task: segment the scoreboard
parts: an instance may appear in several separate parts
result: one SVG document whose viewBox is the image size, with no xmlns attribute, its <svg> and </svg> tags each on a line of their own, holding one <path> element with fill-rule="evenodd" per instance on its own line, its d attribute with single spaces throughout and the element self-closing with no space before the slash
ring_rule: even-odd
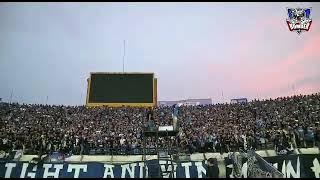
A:
<svg viewBox="0 0 320 180">
<path fill-rule="evenodd" d="M 96 72 L 90 74 L 90 78 L 88 80 L 88 85 L 86 105 L 89 106 L 104 106 L 102 105 L 111 106 L 155 106 L 157 101 L 157 81 L 154 77 L 154 73 L 106 73 Z"/>
</svg>

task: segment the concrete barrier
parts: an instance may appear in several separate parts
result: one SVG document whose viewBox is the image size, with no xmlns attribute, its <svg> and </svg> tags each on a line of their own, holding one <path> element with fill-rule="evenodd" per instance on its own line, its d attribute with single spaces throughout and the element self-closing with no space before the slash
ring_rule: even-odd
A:
<svg viewBox="0 0 320 180">
<path fill-rule="evenodd" d="M 79 155 L 75 155 L 65 159 L 66 162 L 110 162 L 117 163 L 128 162 L 132 162 L 143 161 L 143 155 L 113 155 L 115 156 L 107 155 L 85 155 L 81 156 Z M 302 149 L 297 149 L 295 150 L 296 154 L 320 154 L 320 152 L 318 148 L 300 148 Z M 223 158 L 227 157 L 229 153 L 225 153 L 221 155 L 220 153 L 205 153 L 206 158 L 215 158 L 219 161 L 223 161 Z M 261 151 L 256 151 L 256 153 L 260 155 L 262 157 L 272 157 L 277 155 L 275 150 L 265 150 Z M 204 154 L 202 153 L 194 153 L 196 154 L 191 154 L 190 157 L 191 161 L 200 161 L 204 160 Z M 20 161 L 31 161 L 32 159 L 33 158 L 38 156 L 34 155 L 23 155 L 20 159 Z M 157 159 L 157 155 L 147 155 L 145 159 L 150 160 Z"/>
</svg>

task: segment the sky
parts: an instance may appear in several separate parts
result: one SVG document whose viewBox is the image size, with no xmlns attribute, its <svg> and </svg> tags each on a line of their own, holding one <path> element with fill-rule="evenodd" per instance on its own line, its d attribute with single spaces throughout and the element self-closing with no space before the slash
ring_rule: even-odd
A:
<svg viewBox="0 0 320 180">
<path fill-rule="evenodd" d="M 80 105 L 85 103 L 87 88 L 86 80 L 91 72 L 122 72 L 123 41 L 126 41 L 125 72 L 154 72 L 158 80 L 158 100 L 175 100 L 191 98 L 212 98 L 214 102 L 228 102 L 233 98 L 263 99 L 320 92 L 320 3 L 297 2 L 223 3 L 168 3 L 155 2 L 145 3 L 124 3 L 98 2 L 94 3 L 82 2 L 77 3 L 67 2 L 2 3 L 0 9 L 0 97 L 4 101 L 10 101 L 22 103 Z M 299 34 L 290 32 L 286 23 L 286 7 L 312 7 L 312 23 L 310 31 Z"/>
</svg>

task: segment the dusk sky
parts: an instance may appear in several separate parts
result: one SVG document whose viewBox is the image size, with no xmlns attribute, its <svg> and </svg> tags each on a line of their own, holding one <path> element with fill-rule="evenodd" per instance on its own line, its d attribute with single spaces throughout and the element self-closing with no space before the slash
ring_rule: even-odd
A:
<svg viewBox="0 0 320 180">
<path fill-rule="evenodd" d="M 320 3 L 297 3 L 293 2 L 277 3 L 164 3 L 157 2 L 150 3 L 55 3 L 0 3 L 0 97 L 4 101 L 10 101 L 11 91 L 13 90 L 12 100 L 21 103 L 45 103 L 48 95 L 48 104 L 80 105 L 85 103 L 87 83 L 86 79 L 91 72 L 122 72 L 123 40 L 126 40 L 125 72 L 154 72 L 158 80 L 158 100 L 175 100 L 191 98 L 212 98 L 214 102 L 228 101 L 232 98 L 247 97 L 250 101 L 254 98 L 272 98 L 297 94 L 307 94 L 320 92 Z M 286 22 L 286 7 L 312 7 L 312 23 L 311 30 L 300 35 L 289 31 Z"/>
</svg>

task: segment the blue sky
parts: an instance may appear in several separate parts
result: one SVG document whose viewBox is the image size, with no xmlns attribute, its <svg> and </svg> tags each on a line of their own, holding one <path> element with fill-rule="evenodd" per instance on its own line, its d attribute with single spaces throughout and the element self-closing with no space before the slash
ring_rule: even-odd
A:
<svg viewBox="0 0 320 180">
<path fill-rule="evenodd" d="M 75 105 L 84 103 L 86 94 L 86 80 L 90 72 L 122 72 L 123 40 L 126 40 L 125 72 L 154 72 L 158 79 L 158 100 L 173 100 L 189 98 L 212 98 L 214 102 L 228 101 L 232 98 L 242 97 L 253 98 L 271 98 L 301 93 L 306 94 L 320 91 L 320 30 L 319 21 L 320 3 L 265 3 L 130 3 L 56 3 L 0 3 L 0 10 L 0 98 L 8 102 L 13 89 L 13 101 L 28 103 L 45 103 L 48 95 L 48 104 L 58 104 Z M 286 7 L 312 7 L 312 22 L 311 31 L 299 35 L 289 31 L 286 22 Z"/>
</svg>

